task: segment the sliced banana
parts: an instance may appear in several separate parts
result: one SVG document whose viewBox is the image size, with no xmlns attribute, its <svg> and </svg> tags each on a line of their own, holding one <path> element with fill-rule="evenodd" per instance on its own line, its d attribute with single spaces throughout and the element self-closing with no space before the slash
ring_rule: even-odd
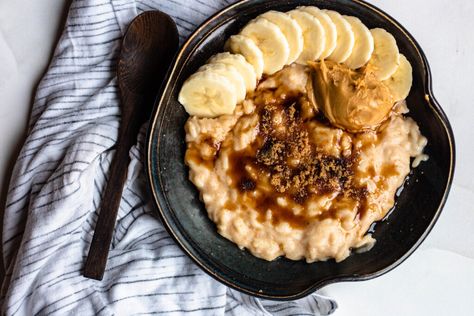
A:
<svg viewBox="0 0 474 316">
<path fill-rule="evenodd" d="M 296 21 L 286 14 L 281 12 L 275 11 L 269 11 L 259 16 L 260 17 L 266 19 L 271 22 L 277 25 L 280 29 L 284 35 L 288 43 L 289 47 L 289 55 L 286 64 L 290 64 L 296 60 L 302 52 L 304 43 L 303 38 L 302 31 Z"/>
<path fill-rule="evenodd" d="M 347 66 L 353 69 L 357 69 L 363 66 L 370 60 L 372 53 L 374 49 L 374 41 L 371 33 L 367 27 L 356 17 L 352 16 L 343 16 L 350 24 L 353 32 L 355 41 L 354 46 L 350 55 L 344 62 Z"/>
<path fill-rule="evenodd" d="M 245 58 L 240 54 L 232 54 L 228 52 L 220 53 L 215 55 L 209 59 L 208 63 L 213 64 L 223 64 L 235 67 L 235 68 L 240 74 L 244 80 L 245 86 L 247 92 L 253 91 L 255 89 L 257 80 L 257 76 L 254 69 L 251 64 L 247 62 Z"/>
<path fill-rule="evenodd" d="M 231 82 L 233 90 L 235 90 L 236 94 L 237 102 L 240 102 L 245 99 L 246 93 L 246 89 L 245 82 L 243 78 L 234 66 L 227 65 L 218 63 L 212 63 L 210 64 L 206 64 L 200 67 L 197 71 L 210 71 L 222 76 L 229 80 Z"/>
<path fill-rule="evenodd" d="M 302 30 L 304 42 L 303 50 L 300 55 L 297 59 L 296 62 L 300 64 L 305 64 L 309 61 L 313 61 L 318 60 L 325 49 L 326 37 L 324 29 L 321 23 L 309 13 L 298 10 L 295 9 L 286 13 L 296 21 Z"/>
<path fill-rule="evenodd" d="M 342 63 L 351 55 L 355 40 L 353 32 L 351 26 L 338 12 L 330 10 L 321 10 L 329 16 L 336 27 L 337 33 L 337 42 L 336 47 L 332 53 L 327 58 L 338 63 Z"/>
<path fill-rule="evenodd" d="M 228 40 L 225 45 L 225 49 L 230 51 L 236 54 L 240 54 L 244 56 L 248 63 L 252 65 L 256 73 L 257 79 L 261 78 L 263 72 L 264 64 L 263 53 L 253 41 L 249 38 L 245 36 L 241 35 L 232 35 Z"/>
<path fill-rule="evenodd" d="M 369 62 L 370 67 L 376 76 L 380 80 L 385 80 L 389 78 L 396 70 L 399 64 L 399 52 L 397 44 L 395 39 L 390 33 L 385 30 L 381 28 L 375 28 L 370 30 L 374 40 L 374 50 L 371 58 Z"/>
<path fill-rule="evenodd" d="M 179 93 L 178 100 L 184 107 L 188 114 L 200 117 L 216 117 L 225 114 L 232 114 L 236 106 L 237 102 L 236 91 L 232 87 L 232 83 L 225 77 L 210 71 L 199 71 L 188 78 L 184 83 Z"/>
<path fill-rule="evenodd" d="M 336 47 L 337 41 L 337 33 L 336 26 L 328 15 L 324 12 L 318 8 L 313 6 L 303 6 L 296 9 L 301 10 L 310 14 L 319 20 L 325 31 L 326 37 L 325 49 L 324 50 L 319 59 L 324 59 L 331 55 Z"/>
<path fill-rule="evenodd" d="M 254 41 L 258 48 L 262 51 L 264 60 L 263 73 L 268 74 L 272 74 L 282 69 L 289 57 L 289 44 L 280 28 L 275 24 L 266 19 L 260 18 L 250 22 L 241 30 L 240 34 L 249 38 Z"/>
<path fill-rule="evenodd" d="M 399 65 L 397 69 L 391 76 L 389 79 L 382 81 L 390 90 L 395 101 L 399 101 L 405 99 L 408 95 L 412 85 L 412 67 L 410 63 L 404 55 L 400 53 L 399 60 Z"/>
</svg>

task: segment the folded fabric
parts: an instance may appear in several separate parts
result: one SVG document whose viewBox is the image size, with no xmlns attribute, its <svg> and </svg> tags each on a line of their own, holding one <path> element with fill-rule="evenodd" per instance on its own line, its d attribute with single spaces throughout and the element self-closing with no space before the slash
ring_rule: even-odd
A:
<svg viewBox="0 0 474 316">
<path fill-rule="evenodd" d="M 61 37 L 48 70 L 38 87 L 29 124 L 28 136 L 16 164 L 10 185 L 5 213 L 3 235 L 3 255 L 7 273 L 2 286 L 2 314 L 10 315 L 57 314 L 96 315 L 171 314 L 193 313 L 200 315 L 290 315 L 328 315 L 336 308 L 336 302 L 316 294 L 294 302 L 276 302 L 257 299 L 227 288 L 204 273 L 179 249 L 163 227 L 153 208 L 147 188 L 142 162 L 146 126 L 143 126 L 136 145 L 130 151 L 131 161 L 120 207 L 107 267 L 103 281 L 87 280 L 81 274 L 92 237 L 111 160 L 120 120 L 120 112 L 116 78 L 116 67 L 121 38 L 129 22 L 138 14 L 147 10 L 159 9 L 171 15 L 177 23 L 181 42 L 203 21 L 219 9 L 229 4 L 225 1 L 132 0 L 74 0 L 71 5 L 64 31 Z"/>
</svg>

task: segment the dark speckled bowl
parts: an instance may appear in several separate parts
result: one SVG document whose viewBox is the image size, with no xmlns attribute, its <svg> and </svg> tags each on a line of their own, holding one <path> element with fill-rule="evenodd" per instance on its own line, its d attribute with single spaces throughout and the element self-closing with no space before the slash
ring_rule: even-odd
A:
<svg viewBox="0 0 474 316">
<path fill-rule="evenodd" d="M 164 224 L 181 248 L 206 272 L 224 284 L 248 294 L 271 299 L 287 300 L 300 298 L 332 282 L 367 280 L 386 273 L 401 263 L 420 245 L 434 225 L 446 200 L 453 176 L 455 156 L 453 135 L 447 118 L 432 94 L 430 69 L 421 48 L 407 31 L 391 17 L 373 6 L 361 1 L 338 0 L 332 1 L 310 0 L 292 1 L 270 0 L 247 0 L 232 5 L 221 11 L 202 24 L 190 37 L 179 52 L 173 65 L 161 96 L 157 101 L 149 129 L 147 160 L 147 168 L 151 190 Z M 242 251 L 234 244 L 217 234 L 215 226 L 208 218 L 203 204 L 199 199 L 198 191 L 188 179 L 188 170 L 184 163 L 185 143 L 183 126 L 188 116 L 177 100 L 178 93 L 183 81 L 212 55 L 222 50 L 225 41 L 230 35 L 235 34 L 251 19 L 270 9 L 286 11 L 301 5 L 311 5 L 336 10 L 343 14 L 359 17 L 369 28 L 382 27 L 394 35 L 400 50 L 408 59 L 413 67 L 413 86 L 407 99 L 411 116 L 416 120 L 429 142 L 426 151 L 430 158 L 412 171 L 402 193 L 397 199 L 395 209 L 388 218 L 376 225 L 374 235 L 377 241 L 373 249 L 365 253 L 352 255 L 339 264 L 333 260 L 308 264 L 303 261 L 292 261 L 282 258 L 269 262 L 256 258 L 246 251 Z"/>
</svg>

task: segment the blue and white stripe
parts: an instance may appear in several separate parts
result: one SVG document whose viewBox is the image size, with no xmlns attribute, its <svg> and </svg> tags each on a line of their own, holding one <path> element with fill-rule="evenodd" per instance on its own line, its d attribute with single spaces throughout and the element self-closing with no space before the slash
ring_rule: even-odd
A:
<svg viewBox="0 0 474 316">
<path fill-rule="evenodd" d="M 171 15 L 178 24 L 181 42 L 203 21 L 217 10 L 227 5 L 227 1 L 179 0 L 74 0 L 71 5 L 65 28 L 48 69 L 38 88 L 28 128 L 28 136 L 15 166 L 6 204 L 3 235 L 3 252 L 6 274 L 1 291 L 2 315 L 60 315 L 64 314 L 91 315 L 176 314 L 190 313 L 198 315 L 303 315 L 330 314 L 336 307 L 335 301 L 314 294 L 303 300 L 286 303 L 259 300 L 229 289 L 212 279 L 193 264 L 174 243 L 153 211 L 142 168 L 145 125 L 130 153 L 131 159 L 106 272 L 102 282 L 83 278 L 81 274 L 95 225 L 102 194 L 114 148 L 120 119 L 119 103 L 115 73 L 121 38 L 131 18 L 146 10 L 159 9 Z"/>
</svg>

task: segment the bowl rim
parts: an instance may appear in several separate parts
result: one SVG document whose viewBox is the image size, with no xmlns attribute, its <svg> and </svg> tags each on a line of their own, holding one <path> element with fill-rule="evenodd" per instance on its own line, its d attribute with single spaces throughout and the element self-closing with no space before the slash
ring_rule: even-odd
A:
<svg viewBox="0 0 474 316">
<path fill-rule="evenodd" d="M 349 0 L 383 17 L 388 23 L 400 30 L 416 51 L 422 63 L 426 85 L 424 84 L 425 100 L 444 127 L 448 140 L 450 151 L 450 160 L 448 178 L 442 197 L 434 216 L 421 236 L 409 250 L 397 260 L 383 269 L 371 273 L 358 275 L 354 274 L 324 278 L 305 289 L 295 294 L 285 295 L 271 295 L 258 291 L 253 291 L 239 286 L 221 275 L 197 258 L 192 253 L 179 238 L 167 218 L 159 202 L 159 193 L 155 187 L 152 169 L 153 160 L 151 156 L 153 148 L 152 138 L 158 127 L 158 135 L 161 128 L 158 114 L 164 103 L 164 92 L 169 88 L 170 82 L 185 51 L 192 43 L 193 39 L 199 35 L 209 24 L 234 8 L 255 0 L 240 0 L 218 11 L 207 19 L 192 32 L 178 51 L 170 67 L 156 99 L 154 108 L 148 128 L 146 140 L 146 165 L 147 181 L 160 217 L 165 228 L 185 254 L 205 272 L 216 280 L 229 287 L 249 295 L 261 298 L 275 300 L 292 300 L 302 298 L 327 285 L 338 282 L 361 281 L 372 279 L 383 275 L 403 263 L 421 244 L 426 238 L 436 223 L 445 204 L 453 181 L 455 162 L 455 143 L 452 128 L 446 115 L 433 94 L 431 70 L 427 59 L 419 44 L 409 32 L 398 22 L 385 12 L 377 7 L 362 0 Z M 159 190 L 163 187 L 161 177 L 158 172 Z M 155 147 L 159 148 L 159 139 Z"/>
</svg>

